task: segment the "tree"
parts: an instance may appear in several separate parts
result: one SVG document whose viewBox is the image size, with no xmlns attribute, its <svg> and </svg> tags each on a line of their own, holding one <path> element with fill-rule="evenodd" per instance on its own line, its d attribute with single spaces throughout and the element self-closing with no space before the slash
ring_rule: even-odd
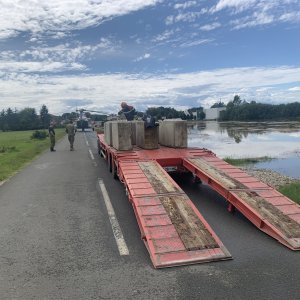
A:
<svg viewBox="0 0 300 300">
<path fill-rule="evenodd" d="M 239 106 L 242 102 L 242 101 L 239 95 L 235 95 L 233 101 L 232 102 L 234 106 Z"/>
<path fill-rule="evenodd" d="M 215 103 L 210 107 L 212 108 L 216 108 L 225 107 L 226 105 L 222 102 L 220 101 Z"/>
<path fill-rule="evenodd" d="M 50 122 L 50 118 L 51 118 L 49 114 L 47 106 L 43 104 L 40 110 L 40 118 L 42 126 L 42 128 L 47 128 L 49 126 Z"/>
<path fill-rule="evenodd" d="M 28 130 L 37 129 L 39 126 L 39 119 L 37 115 L 36 110 L 33 108 L 25 108 L 19 112 L 20 130 Z"/>
</svg>

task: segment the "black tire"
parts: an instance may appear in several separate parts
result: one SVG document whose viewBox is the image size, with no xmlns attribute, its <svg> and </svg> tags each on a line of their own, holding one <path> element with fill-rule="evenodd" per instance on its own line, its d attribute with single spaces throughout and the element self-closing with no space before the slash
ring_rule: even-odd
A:
<svg viewBox="0 0 300 300">
<path fill-rule="evenodd" d="M 97 140 L 97 143 L 98 153 L 101 157 L 101 149 L 102 151 L 101 146 L 99 140 Z"/>
<path fill-rule="evenodd" d="M 108 157 L 108 161 L 107 159 L 108 164 L 108 168 L 109 172 L 112 172 L 112 168 L 111 157 Z"/>
<path fill-rule="evenodd" d="M 202 184 L 202 183 L 201 179 L 197 177 L 197 176 L 193 174 L 193 183 L 196 184 Z"/>
<path fill-rule="evenodd" d="M 118 178 L 117 169 L 115 165 L 113 169 L 112 167 L 112 172 L 113 178 L 116 180 L 120 178 Z"/>
</svg>

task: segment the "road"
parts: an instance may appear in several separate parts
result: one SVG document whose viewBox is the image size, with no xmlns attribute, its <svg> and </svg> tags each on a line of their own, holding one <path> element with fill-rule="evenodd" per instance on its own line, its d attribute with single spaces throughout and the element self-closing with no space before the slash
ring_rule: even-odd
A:
<svg viewBox="0 0 300 300">
<path fill-rule="evenodd" d="M 104 160 L 97 155 L 95 132 L 77 132 L 74 152 L 70 152 L 66 136 L 58 143 L 56 152 L 45 152 L 39 157 L 0 187 L 0 299 L 172 299 L 299 299 L 300 253 L 291 251 L 254 227 L 251 223 L 238 213 L 234 215 L 227 212 L 224 200 L 207 186 L 192 184 L 189 178 L 175 178 L 201 212 L 233 256 L 234 260 L 155 270 L 153 267 L 147 251 L 141 239 L 139 229 L 131 205 L 127 199 L 123 185 L 118 181 L 113 179 Z M 128 253 L 120 254 L 111 224 L 104 196 L 98 181 L 102 180 L 115 214 L 114 220 L 119 225 Z"/>
</svg>

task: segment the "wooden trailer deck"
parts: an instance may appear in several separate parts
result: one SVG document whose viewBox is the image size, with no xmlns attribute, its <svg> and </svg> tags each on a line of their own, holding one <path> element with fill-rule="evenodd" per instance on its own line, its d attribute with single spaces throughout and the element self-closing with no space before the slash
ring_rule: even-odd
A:
<svg viewBox="0 0 300 300">
<path fill-rule="evenodd" d="M 155 267 L 158 268 L 218 260 L 230 259 L 231 255 L 187 196 L 159 164 L 154 161 L 139 161 L 133 162 L 121 161 L 119 165 L 120 178 L 126 186 L 141 232 L 142 238 L 150 254 L 151 259 Z"/>
</svg>

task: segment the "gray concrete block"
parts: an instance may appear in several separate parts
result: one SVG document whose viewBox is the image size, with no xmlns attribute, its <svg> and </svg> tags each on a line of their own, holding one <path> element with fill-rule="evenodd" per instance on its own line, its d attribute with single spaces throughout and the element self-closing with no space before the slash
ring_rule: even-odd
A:
<svg viewBox="0 0 300 300">
<path fill-rule="evenodd" d="M 178 120 L 171 119 L 169 120 L 165 120 L 159 123 L 159 143 L 162 145 L 170 147 L 179 148 L 183 148 L 187 147 L 187 122 L 184 120 Z"/>
<path fill-rule="evenodd" d="M 107 145 L 112 146 L 112 123 L 110 120 L 109 122 L 105 122 L 104 125 L 104 139 Z"/>
<path fill-rule="evenodd" d="M 131 124 L 131 139 L 132 145 L 136 145 L 136 122 L 138 121 L 132 121 L 130 122 Z"/>
<path fill-rule="evenodd" d="M 132 148 L 131 136 L 132 128 L 131 122 L 125 121 L 114 121 L 116 122 L 112 122 L 112 145 L 115 149 L 120 150 L 131 150 Z"/>
<path fill-rule="evenodd" d="M 149 128 L 145 128 L 144 123 L 143 121 L 137 121 L 136 124 L 136 145 L 144 149 L 157 149 L 158 147 L 158 127 Z"/>
</svg>

